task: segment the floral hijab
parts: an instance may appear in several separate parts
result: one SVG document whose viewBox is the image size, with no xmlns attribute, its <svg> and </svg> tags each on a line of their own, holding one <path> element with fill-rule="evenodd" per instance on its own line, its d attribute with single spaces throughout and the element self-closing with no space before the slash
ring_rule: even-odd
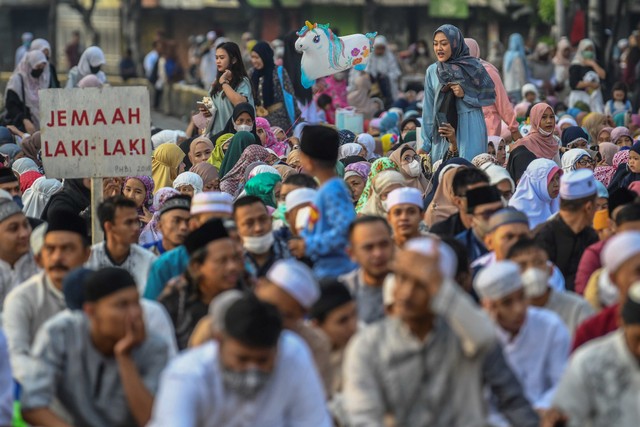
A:
<svg viewBox="0 0 640 427">
<path fill-rule="evenodd" d="M 382 157 L 373 162 L 368 177 L 365 187 L 361 196 L 357 203 L 356 208 L 356 212 L 359 213 L 363 209 L 372 193 L 372 182 L 373 178 L 381 172 L 385 170 L 392 170 L 399 171 L 398 167 L 392 160 L 387 157 Z"/>
</svg>

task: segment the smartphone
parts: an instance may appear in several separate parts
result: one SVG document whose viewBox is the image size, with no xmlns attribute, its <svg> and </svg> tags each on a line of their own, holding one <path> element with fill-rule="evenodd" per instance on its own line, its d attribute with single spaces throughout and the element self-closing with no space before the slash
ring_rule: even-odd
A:
<svg viewBox="0 0 640 427">
<path fill-rule="evenodd" d="M 195 103 L 197 104 L 196 105 L 200 108 L 200 107 L 205 108 L 205 104 L 203 102 L 199 101 Z"/>
<path fill-rule="evenodd" d="M 438 112 L 436 116 L 436 123 L 438 127 L 439 128 L 448 123 L 448 121 L 445 113 L 441 112 Z"/>
</svg>

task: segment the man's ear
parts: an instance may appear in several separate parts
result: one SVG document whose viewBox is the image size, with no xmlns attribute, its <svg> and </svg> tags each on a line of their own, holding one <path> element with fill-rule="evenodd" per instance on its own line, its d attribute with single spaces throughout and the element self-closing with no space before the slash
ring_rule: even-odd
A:
<svg viewBox="0 0 640 427">
<path fill-rule="evenodd" d="M 494 251 L 492 239 L 493 233 L 488 233 L 484 238 L 483 240 L 486 248 L 490 251 Z"/>
</svg>

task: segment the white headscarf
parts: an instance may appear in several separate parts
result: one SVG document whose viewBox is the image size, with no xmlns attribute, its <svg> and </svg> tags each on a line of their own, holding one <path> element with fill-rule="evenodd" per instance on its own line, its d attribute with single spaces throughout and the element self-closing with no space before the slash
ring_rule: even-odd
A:
<svg viewBox="0 0 640 427">
<path fill-rule="evenodd" d="M 27 217 L 40 218 L 43 211 L 51 196 L 55 194 L 62 189 L 63 185 L 61 182 L 55 179 L 48 179 L 44 176 L 35 180 L 31 187 L 26 190 L 25 191 L 22 197 L 23 205 L 23 212 Z"/>
<path fill-rule="evenodd" d="M 78 74 L 79 72 L 78 81 L 79 81 L 86 76 L 92 74 L 91 67 L 103 66 L 107 63 L 103 52 L 98 46 L 91 46 L 86 49 L 81 56 L 77 66 Z M 106 76 L 102 70 L 96 74 L 102 83 L 106 83 Z"/>
<path fill-rule="evenodd" d="M 155 134 L 151 137 L 153 151 L 161 145 L 165 143 L 171 143 L 176 144 L 179 137 L 186 137 L 186 134 L 184 132 L 176 130 L 170 130 L 166 129 L 159 132 Z"/>
<path fill-rule="evenodd" d="M 5 100 L 6 95 L 9 90 L 13 91 L 18 97 L 29 108 L 31 115 L 31 120 L 38 129 L 39 127 L 39 90 L 48 88 L 48 79 L 45 82 L 44 73 L 38 78 L 31 77 L 31 71 L 41 64 L 47 64 L 46 56 L 39 50 L 26 52 L 21 61 L 16 68 L 7 85 L 5 92 Z M 24 99 L 23 98 L 23 86 L 24 88 Z"/>
<path fill-rule="evenodd" d="M 493 163 L 486 163 L 479 168 L 485 171 L 489 177 L 490 181 L 489 180 L 490 185 L 496 185 L 502 181 L 506 180 L 510 183 L 512 191 L 515 191 L 516 186 L 512 178 L 508 172 L 504 167 L 497 165 Z"/>
<path fill-rule="evenodd" d="M 582 39 L 579 43 L 577 50 L 571 63 L 572 64 L 582 64 L 584 60 L 583 53 L 587 48 L 592 47 L 595 51 L 595 46 L 592 40 L 588 39 Z M 595 60 L 595 54 L 593 59 Z"/>
<path fill-rule="evenodd" d="M 173 188 L 177 189 L 182 186 L 188 185 L 192 186 L 194 190 L 194 194 L 202 193 L 203 187 L 203 181 L 201 177 L 197 174 L 192 172 L 184 172 L 177 176 L 173 183 Z"/>
<path fill-rule="evenodd" d="M 33 160 L 29 158 L 21 158 L 17 160 L 12 164 L 12 170 L 19 175 L 21 175 L 28 171 L 39 171 L 37 164 Z"/>
<path fill-rule="evenodd" d="M 362 151 L 363 147 L 359 144 L 354 142 L 355 143 L 348 143 L 343 145 L 339 147 L 338 159 L 340 160 L 350 156 L 356 156 Z"/>
<path fill-rule="evenodd" d="M 375 152 L 376 145 L 375 140 L 373 136 L 367 133 L 362 133 L 357 136 L 356 141 L 357 143 L 362 145 L 367 151 L 367 160 L 374 159 L 378 157 Z"/>
<path fill-rule="evenodd" d="M 50 56 L 52 54 L 52 50 L 48 41 L 41 38 L 39 38 L 32 41 L 30 47 L 30 51 L 40 51 L 43 53 L 47 49 Z M 46 87 L 48 88 L 50 84 L 50 67 L 46 66 L 41 77 L 46 83 Z"/>
<path fill-rule="evenodd" d="M 509 201 L 509 206 L 513 207 L 525 213 L 529 219 L 529 224 L 531 229 L 544 222 L 551 216 L 559 211 L 559 197 L 552 199 L 548 192 L 548 177 L 551 172 L 559 169 L 557 165 L 554 161 L 547 159 L 536 159 L 530 163 L 520 180 L 513 196 Z"/>
<path fill-rule="evenodd" d="M 578 160 L 584 156 L 590 157 L 589 153 L 583 149 L 574 148 L 569 150 L 563 154 L 561 161 L 562 165 L 562 168 L 565 173 L 570 171 L 575 170 L 575 165 L 578 161 Z"/>
<path fill-rule="evenodd" d="M 252 169 L 251 170 L 248 175 L 247 181 L 256 176 L 260 174 L 267 173 L 275 174 L 276 175 L 280 175 L 280 174 L 277 169 L 271 166 L 265 164 L 261 164 L 256 166 Z"/>
</svg>

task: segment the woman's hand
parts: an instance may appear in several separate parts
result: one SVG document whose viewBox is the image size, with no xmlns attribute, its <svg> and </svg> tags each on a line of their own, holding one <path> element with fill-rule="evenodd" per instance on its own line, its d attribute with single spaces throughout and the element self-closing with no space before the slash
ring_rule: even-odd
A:
<svg viewBox="0 0 640 427">
<path fill-rule="evenodd" d="M 230 70 L 226 70 L 221 76 L 220 75 L 219 82 L 221 85 L 225 83 L 229 83 L 230 82 L 232 78 L 232 74 Z"/>
<path fill-rule="evenodd" d="M 450 88 L 453 92 L 455 96 L 459 98 L 463 98 L 465 94 L 465 93 L 462 87 L 458 84 L 454 84 L 450 86 Z"/>
<path fill-rule="evenodd" d="M 456 144 L 456 132 L 452 125 L 448 123 L 445 123 L 437 129 L 441 137 L 446 138 L 449 142 L 455 146 Z"/>
<path fill-rule="evenodd" d="M 7 125 L 6 128 L 14 135 L 18 136 L 22 138 L 24 134 L 23 132 L 22 132 L 16 127 L 12 125 Z"/>
<path fill-rule="evenodd" d="M 153 215 L 147 208 L 143 206 L 143 215 L 139 215 L 139 220 L 144 223 L 147 224 L 152 220 L 153 216 Z"/>
<path fill-rule="evenodd" d="M 25 127 L 26 132 L 30 134 L 32 134 L 36 132 L 36 129 L 33 123 L 28 119 L 23 119 L 23 123 Z"/>
<path fill-rule="evenodd" d="M 206 117 L 211 117 L 212 115 L 210 111 L 203 105 L 198 105 L 199 112 L 202 114 Z"/>
</svg>

